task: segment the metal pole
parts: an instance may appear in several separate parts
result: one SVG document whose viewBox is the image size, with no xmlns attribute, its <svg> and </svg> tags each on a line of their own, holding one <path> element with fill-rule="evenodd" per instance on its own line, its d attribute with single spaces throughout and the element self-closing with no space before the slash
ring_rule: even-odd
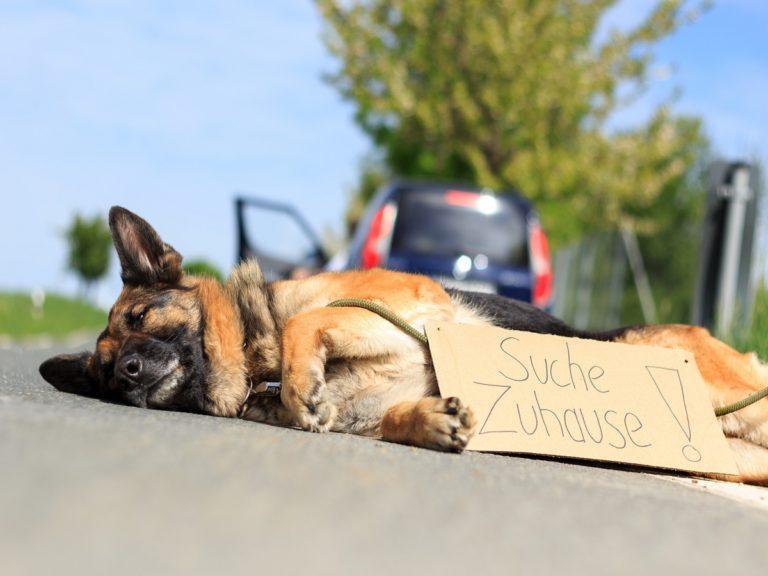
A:
<svg viewBox="0 0 768 576">
<path fill-rule="evenodd" d="M 657 316 L 655 303 L 639 246 L 633 230 L 626 226 L 621 226 L 621 234 L 627 254 L 632 272 L 644 317 L 646 323 L 653 324 L 657 322 Z"/>
<path fill-rule="evenodd" d="M 570 293 L 569 288 L 570 265 L 573 255 L 571 246 L 557 251 L 554 260 L 554 291 L 555 297 L 553 314 L 562 319 L 566 319 L 568 304 L 567 300 Z"/>
<path fill-rule="evenodd" d="M 740 259 L 747 205 L 751 198 L 750 181 L 750 172 L 748 166 L 743 165 L 735 168 L 732 180 L 732 186 L 723 189 L 722 193 L 730 196 L 726 225 L 724 241 L 722 273 L 720 277 L 718 314 L 717 321 L 717 333 L 722 336 L 728 334 L 732 327 L 735 318 Z"/>
<path fill-rule="evenodd" d="M 626 260 L 624 252 L 621 242 L 616 234 L 611 234 L 612 260 L 610 281 L 609 288 L 609 300 L 604 329 L 615 328 L 619 324 L 621 317 L 621 305 L 624 287 L 626 264 Z"/>
<path fill-rule="evenodd" d="M 590 327 L 592 297 L 594 277 L 594 271 L 596 256 L 596 240 L 594 236 L 590 236 L 581 243 L 581 249 L 579 255 L 579 263 L 576 300 L 576 308 L 574 316 L 574 327 L 584 330 Z"/>
</svg>

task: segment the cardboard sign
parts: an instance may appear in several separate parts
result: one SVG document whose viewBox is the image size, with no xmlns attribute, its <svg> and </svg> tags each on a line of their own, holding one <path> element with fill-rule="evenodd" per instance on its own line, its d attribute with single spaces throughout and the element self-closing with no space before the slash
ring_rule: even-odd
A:
<svg viewBox="0 0 768 576">
<path fill-rule="evenodd" d="M 444 397 L 456 396 L 472 408 L 478 421 L 476 433 L 468 445 L 469 450 L 541 454 L 626 463 L 696 472 L 737 474 L 734 459 L 714 415 L 705 386 L 692 355 L 683 351 L 655 347 L 610 343 L 477 326 L 442 323 L 427 324 L 427 335 L 441 393 Z"/>
</svg>

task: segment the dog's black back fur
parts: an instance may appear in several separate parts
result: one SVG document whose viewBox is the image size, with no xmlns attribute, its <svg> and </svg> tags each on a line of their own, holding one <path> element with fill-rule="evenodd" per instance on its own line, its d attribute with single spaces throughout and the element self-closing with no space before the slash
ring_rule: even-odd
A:
<svg viewBox="0 0 768 576">
<path fill-rule="evenodd" d="M 546 334 L 590 339 L 604 341 L 612 341 L 619 337 L 632 327 L 626 327 L 604 332 L 592 332 L 578 330 L 569 326 L 559 319 L 529 304 L 498 295 L 474 292 L 469 292 L 453 289 L 445 289 L 452 298 L 457 298 L 493 321 L 494 325 L 504 328 Z"/>
</svg>

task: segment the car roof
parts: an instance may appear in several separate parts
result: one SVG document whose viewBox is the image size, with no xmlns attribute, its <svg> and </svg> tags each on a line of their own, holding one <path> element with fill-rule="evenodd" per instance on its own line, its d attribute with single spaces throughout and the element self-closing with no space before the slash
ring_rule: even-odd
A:
<svg viewBox="0 0 768 576">
<path fill-rule="evenodd" d="M 456 190 L 479 193 L 484 192 L 492 192 L 498 196 L 513 202 L 522 208 L 528 211 L 533 210 L 533 204 L 516 190 L 494 190 L 467 183 L 424 180 L 396 179 L 389 182 L 386 188 L 388 195 L 404 190 L 431 193 L 441 193 L 450 190 Z"/>
</svg>

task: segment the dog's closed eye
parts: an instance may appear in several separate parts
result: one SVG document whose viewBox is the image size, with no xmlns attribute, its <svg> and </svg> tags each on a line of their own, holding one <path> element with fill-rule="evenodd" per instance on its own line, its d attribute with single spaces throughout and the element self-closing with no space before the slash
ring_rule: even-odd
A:
<svg viewBox="0 0 768 576">
<path fill-rule="evenodd" d="M 131 329 L 137 329 L 141 327 L 144 321 L 147 310 L 147 306 L 137 311 L 128 311 L 125 315 L 126 322 Z"/>
</svg>

